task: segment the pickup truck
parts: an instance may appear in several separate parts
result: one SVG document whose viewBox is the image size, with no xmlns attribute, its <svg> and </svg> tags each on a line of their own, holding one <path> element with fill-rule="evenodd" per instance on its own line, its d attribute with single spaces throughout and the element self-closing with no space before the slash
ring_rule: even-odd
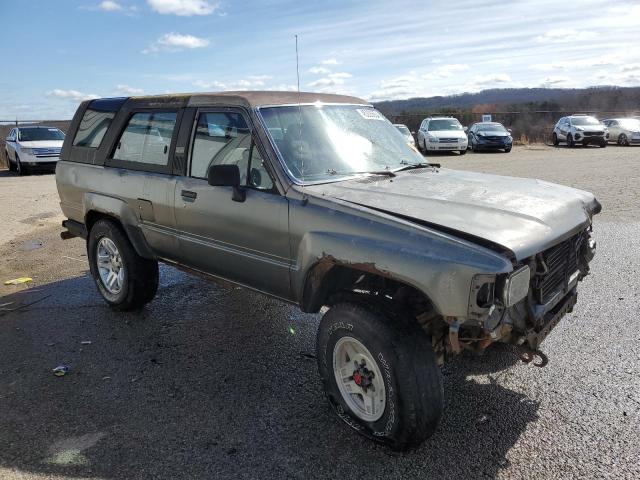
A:
<svg viewBox="0 0 640 480">
<path fill-rule="evenodd" d="M 415 447 L 434 432 L 444 411 L 440 366 L 446 359 L 465 350 L 480 352 L 499 342 L 515 345 L 525 361 L 546 362 L 539 345 L 576 302 L 578 284 L 587 274 L 597 246 L 591 237 L 592 217 L 602 209 L 591 193 L 546 182 L 450 170 L 425 161 L 392 124 L 366 101 L 353 97 L 311 93 L 271 92 L 224 92 L 89 100 L 81 104 L 74 117 L 56 168 L 56 182 L 65 216 L 63 238 L 85 238 L 91 274 L 105 302 L 115 310 L 137 310 L 153 300 L 158 286 L 158 261 L 216 279 L 223 279 L 298 305 L 303 312 L 323 312 L 316 343 L 318 369 L 328 398 L 339 418 L 361 434 L 399 450 Z"/>
</svg>

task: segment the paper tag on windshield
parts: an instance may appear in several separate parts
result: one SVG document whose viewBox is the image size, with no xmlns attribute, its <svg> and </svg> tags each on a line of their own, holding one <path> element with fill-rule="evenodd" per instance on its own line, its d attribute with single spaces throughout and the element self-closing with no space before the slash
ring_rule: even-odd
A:
<svg viewBox="0 0 640 480">
<path fill-rule="evenodd" d="M 58 130 L 55 128 L 48 128 L 48 131 L 56 132 Z"/>
<path fill-rule="evenodd" d="M 371 108 L 366 108 L 368 109 L 357 109 L 358 112 L 363 118 L 371 120 L 384 120 L 384 118 L 378 111 Z"/>
</svg>

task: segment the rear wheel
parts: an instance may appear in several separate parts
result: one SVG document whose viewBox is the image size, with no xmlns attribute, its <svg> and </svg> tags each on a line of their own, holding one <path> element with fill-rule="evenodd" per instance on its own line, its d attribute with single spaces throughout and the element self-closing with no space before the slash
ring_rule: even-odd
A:
<svg viewBox="0 0 640 480">
<path fill-rule="evenodd" d="M 341 419 L 360 434 L 398 450 L 402 450 L 416 446 L 433 434 L 441 417 L 443 406 L 443 393 L 440 373 L 429 339 L 418 325 L 390 310 L 374 307 L 366 303 L 344 302 L 333 306 L 324 316 L 320 324 L 317 340 L 317 357 L 319 370 L 328 400 Z"/>
<path fill-rule="evenodd" d="M 98 289 L 107 303 L 114 309 L 123 311 L 136 309 L 141 307 L 152 300 L 157 290 L 159 277 L 157 261 L 139 257 L 122 228 L 115 221 L 104 219 L 96 222 L 90 230 L 87 246 L 90 270 Z"/>
<path fill-rule="evenodd" d="M 554 132 L 552 136 L 552 141 L 554 146 L 558 146 L 559 144 L 559 139 L 556 133 Z"/>
<path fill-rule="evenodd" d="M 618 145 L 624 146 L 628 146 L 629 144 L 628 138 L 627 138 L 626 134 L 620 134 L 617 141 Z"/>
</svg>

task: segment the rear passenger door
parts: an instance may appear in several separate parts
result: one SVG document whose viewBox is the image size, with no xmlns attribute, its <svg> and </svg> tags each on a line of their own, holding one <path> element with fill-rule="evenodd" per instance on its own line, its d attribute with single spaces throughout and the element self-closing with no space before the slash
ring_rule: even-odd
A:
<svg viewBox="0 0 640 480">
<path fill-rule="evenodd" d="M 176 228 L 179 232 L 181 262 L 196 269 L 255 288 L 264 292 L 284 298 L 290 298 L 289 269 L 291 265 L 288 234 L 288 202 L 276 189 L 261 147 L 252 134 L 250 119 L 243 110 L 231 108 L 199 110 L 196 116 L 191 142 L 190 155 L 185 176 L 177 178 L 175 197 Z M 246 200 L 242 202 L 232 200 L 232 187 L 210 186 L 206 180 L 209 166 L 222 164 L 239 166 L 241 174 L 241 184 L 246 193 Z"/>
<path fill-rule="evenodd" d="M 173 213 L 174 201 L 175 180 L 169 160 L 175 147 L 176 127 L 181 114 L 181 110 L 146 110 L 133 111 L 113 148 L 113 153 L 104 165 L 117 168 L 117 178 L 110 179 L 118 196 L 129 204 L 131 210 L 137 217 L 137 221 L 148 244 L 159 257 L 176 260 L 178 245 L 174 230 L 175 220 Z"/>
</svg>

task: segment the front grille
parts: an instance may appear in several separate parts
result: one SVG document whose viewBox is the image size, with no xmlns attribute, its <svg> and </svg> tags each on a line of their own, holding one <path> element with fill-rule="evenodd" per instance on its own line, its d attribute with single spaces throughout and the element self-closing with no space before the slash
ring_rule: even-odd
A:
<svg viewBox="0 0 640 480">
<path fill-rule="evenodd" d="M 440 138 L 439 141 L 439 143 L 457 143 L 458 141 L 458 139 L 456 138 Z"/>
<path fill-rule="evenodd" d="M 605 133 L 602 131 L 595 131 L 591 132 L 585 132 L 583 133 L 585 137 L 590 136 L 601 136 Z"/>
<path fill-rule="evenodd" d="M 557 291 L 568 286 L 570 276 L 578 270 L 578 254 L 582 246 L 585 239 L 585 231 L 580 233 L 561 243 L 545 251 L 538 255 L 538 275 L 534 284 L 534 295 L 538 303 L 544 304 L 551 300 Z"/>
<path fill-rule="evenodd" d="M 33 151 L 35 156 L 38 157 L 58 157 L 60 153 L 61 149 L 60 147 L 54 147 L 52 148 L 34 148 Z"/>
</svg>

